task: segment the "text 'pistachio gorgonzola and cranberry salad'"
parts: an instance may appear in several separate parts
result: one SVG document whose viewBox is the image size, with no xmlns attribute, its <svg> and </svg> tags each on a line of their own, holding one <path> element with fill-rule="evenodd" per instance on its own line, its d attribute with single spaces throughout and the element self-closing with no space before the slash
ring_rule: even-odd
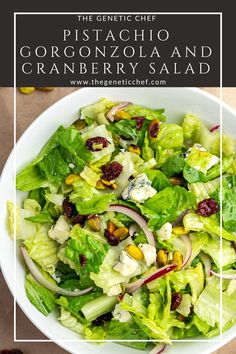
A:
<svg viewBox="0 0 236 354">
<path fill-rule="evenodd" d="M 68 127 L 60 126 L 33 161 L 17 174 L 16 182 L 18 190 L 29 193 L 22 206 L 15 206 L 8 201 L 10 234 L 14 234 L 14 215 L 16 219 L 15 233 L 27 267 L 25 288 L 29 301 L 45 316 L 49 315 L 55 307 L 61 312 L 58 318 L 62 325 L 78 333 L 88 340 L 143 340 L 123 343 L 134 348 L 146 350 L 149 344 L 146 340 L 165 341 L 153 348 L 152 353 L 159 353 L 171 340 L 202 336 L 211 337 L 219 334 L 220 322 L 220 174 L 220 134 L 217 126 L 209 130 L 200 119 L 192 114 L 186 114 L 180 124 L 167 124 L 163 109 L 151 109 L 127 102 L 113 102 L 107 99 L 101 99 L 96 103 L 80 109 L 80 118 Z M 222 135 L 222 225 L 223 331 L 235 323 L 236 315 L 236 166 L 234 141 L 230 137 Z"/>
</svg>

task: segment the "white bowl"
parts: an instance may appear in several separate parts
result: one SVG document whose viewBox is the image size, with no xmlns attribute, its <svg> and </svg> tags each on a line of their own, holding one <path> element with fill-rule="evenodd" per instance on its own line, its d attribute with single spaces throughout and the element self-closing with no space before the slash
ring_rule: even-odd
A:
<svg viewBox="0 0 236 354">
<path fill-rule="evenodd" d="M 212 96 L 199 89 L 191 88 L 88 88 L 79 90 L 65 97 L 49 108 L 36 119 L 25 132 L 19 140 L 15 148 L 16 166 L 17 171 L 33 159 L 60 124 L 69 125 L 78 117 L 78 111 L 80 107 L 90 104 L 102 97 L 108 97 L 115 101 L 121 101 L 128 100 L 148 107 L 165 108 L 165 113 L 168 118 L 167 122 L 180 122 L 185 113 L 194 113 L 203 119 L 207 125 L 212 126 L 219 123 L 220 115 L 220 101 Z M 31 321 L 49 338 L 69 352 L 88 354 L 94 352 L 102 354 L 111 353 L 116 354 L 120 353 L 127 354 L 137 353 L 134 349 L 128 348 L 112 343 L 97 345 L 84 342 L 79 343 L 67 341 L 78 340 L 78 335 L 60 325 L 56 318 L 56 313 L 52 314 L 48 317 L 43 316 L 27 299 L 24 288 L 25 270 L 17 248 L 16 267 L 16 299 L 18 304 Z M 13 269 L 14 249 L 12 240 L 10 240 L 6 226 L 6 200 L 14 200 L 14 156 L 13 151 L 7 161 L 2 173 L 0 187 L 1 218 L 0 223 L 1 234 L 0 243 L 0 256 L 2 271 L 10 290 L 14 292 L 14 273 Z M 222 342 L 209 342 L 201 343 L 197 342 L 177 343 L 167 349 L 165 354 L 208 354 L 219 348 L 233 338 L 236 334 L 236 326 L 224 333 Z M 223 128 L 226 133 L 233 134 L 236 138 L 236 113 L 223 103 Z M 25 197 L 24 193 L 16 192 L 16 198 L 19 203 Z"/>
</svg>

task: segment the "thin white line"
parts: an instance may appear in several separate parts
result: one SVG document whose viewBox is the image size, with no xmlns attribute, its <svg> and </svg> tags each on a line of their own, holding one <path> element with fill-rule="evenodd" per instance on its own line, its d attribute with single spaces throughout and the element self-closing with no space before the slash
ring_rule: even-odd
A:
<svg viewBox="0 0 236 354">
<path fill-rule="evenodd" d="M 73 343 L 81 343 L 85 342 L 92 343 L 96 342 L 100 343 L 113 342 L 111 343 L 118 342 L 147 342 L 149 343 L 158 342 L 156 341 L 166 343 L 166 340 L 152 339 L 154 340 L 120 340 L 116 339 L 110 340 L 85 340 L 87 339 L 79 340 L 73 340 L 67 339 L 69 340 L 63 339 L 65 340 L 58 340 L 58 343 L 64 343 L 62 342 L 68 343 L 66 342 Z M 171 342 L 188 342 L 211 343 L 218 343 L 222 341 L 220 340 L 171 340 Z M 50 340 L 48 339 L 44 340 L 36 339 L 26 340 L 22 339 L 18 339 L 14 342 L 54 342 L 55 344 L 55 340 Z"/>
<path fill-rule="evenodd" d="M 16 205 L 16 153 L 15 149 L 16 141 L 16 15 L 71 15 L 78 14 L 85 15 L 90 14 L 95 15 L 112 14 L 141 15 L 139 14 L 162 15 L 220 15 L 220 22 L 221 26 L 220 31 L 220 39 L 221 43 L 220 48 L 221 48 L 220 59 L 221 66 L 220 71 L 220 82 L 221 90 L 220 94 L 221 100 L 220 106 L 221 130 L 221 147 L 222 145 L 222 12 L 153 12 L 146 12 L 142 13 L 138 12 L 83 12 L 37 12 L 14 12 L 14 169 L 13 173 L 14 177 L 14 205 Z M 55 342 L 55 340 L 45 339 L 46 340 L 28 339 L 17 339 L 16 336 L 16 226 L 16 211 L 14 214 L 14 342 Z M 69 340 L 65 339 L 63 340 L 58 340 L 58 342 L 76 342 L 80 343 L 87 342 L 99 342 L 103 343 L 110 342 L 156 342 L 156 340 L 89 340 L 83 339 L 79 340 Z M 183 342 L 215 343 L 219 343 L 222 339 L 222 322 L 221 324 L 220 339 L 216 340 L 202 339 L 204 340 L 197 340 L 192 339 L 188 340 L 171 340 L 171 342 Z M 221 322 L 222 320 L 222 290 L 221 292 Z M 222 258 L 222 234 L 221 237 L 221 257 Z M 221 158 L 221 173 L 222 171 L 222 156 Z M 158 340 L 158 342 L 167 342 L 162 340 Z M 222 278 L 221 280 L 221 290 L 222 288 Z M 222 226 L 221 228 L 221 235 L 222 233 Z M 222 183 L 222 177 L 221 179 L 221 185 Z M 222 259 L 220 261 L 222 265 Z M 220 271 L 222 272 L 222 266 Z M 221 153 L 222 155 L 222 148 Z"/>
<path fill-rule="evenodd" d="M 222 15 L 222 12 L 141 12 L 143 13 L 137 12 L 14 12 L 14 14 L 19 15 L 61 15 L 59 14 L 66 15 L 72 15 L 77 14 L 86 15 L 90 14 L 93 15 L 101 15 L 105 14 L 106 15 L 113 14 L 118 15 L 116 14 L 129 15 L 138 15 L 143 14 L 152 15 Z"/>
<path fill-rule="evenodd" d="M 16 341 L 16 151 L 15 147 L 16 143 L 16 16 L 14 13 L 14 91 L 13 95 L 14 109 L 14 126 L 13 130 L 14 142 L 14 150 L 13 154 L 14 158 L 13 161 L 14 164 L 13 169 L 14 190 L 13 194 L 14 204 L 14 243 L 14 260 L 13 264 L 14 272 L 14 295 L 13 293 L 14 299 L 14 331 L 13 329 L 14 335 L 14 341 Z"/>
<path fill-rule="evenodd" d="M 222 54 L 222 49 L 223 51 L 222 44 L 222 37 L 223 39 L 222 32 L 222 13 L 220 16 L 220 275 L 221 273 L 220 282 L 220 338 L 222 342 L 223 332 L 223 309 L 222 292 L 223 288 L 222 269 L 223 260 L 222 249 L 222 226 L 223 228 L 222 221 L 222 159 L 223 155 L 222 150 L 222 138 L 223 130 L 222 126 L 223 122 L 222 115 L 222 93 L 223 75 Z"/>
</svg>

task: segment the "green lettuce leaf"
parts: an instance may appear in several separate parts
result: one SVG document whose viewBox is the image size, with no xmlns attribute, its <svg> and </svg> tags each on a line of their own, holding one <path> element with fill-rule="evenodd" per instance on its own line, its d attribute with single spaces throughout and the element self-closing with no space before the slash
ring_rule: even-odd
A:
<svg viewBox="0 0 236 354">
<path fill-rule="evenodd" d="M 61 133 L 66 129 L 62 126 L 59 126 L 59 127 L 43 147 L 39 153 L 33 161 L 33 165 L 37 165 L 40 161 L 44 159 L 45 155 L 46 156 L 53 150 L 59 146 L 59 144 Z"/>
<path fill-rule="evenodd" d="M 183 147 L 183 131 L 182 127 L 177 124 L 166 124 L 164 123 L 160 125 L 160 127 L 155 144 L 159 145 L 162 149 L 178 149 Z"/>
<path fill-rule="evenodd" d="M 225 229 L 230 232 L 235 232 L 236 230 L 236 177 L 234 176 L 226 176 L 228 177 L 223 177 L 222 182 L 222 214 L 223 224 Z M 220 200 L 220 191 L 218 191 L 215 195 L 218 202 L 219 204 Z"/>
<path fill-rule="evenodd" d="M 147 120 L 151 120 L 156 119 L 160 121 L 165 121 L 166 119 L 167 118 L 163 115 L 164 109 L 151 109 L 143 107 L 138 105 L 132 104 L 125 108 L 124 111 L 128 112 L 131 116 L 131 117 L 140 116 L 144 116 Z"/>
<path fill-rule="evenodd" d="M 219 329 L 220 325 L 220 280 L 213 276 L 208 279 L 208 283 L 204 290 L 198 299 L 194 307 L 194 311 L 197 316 L 202 320 L 206 322 L 209 326 L 213 327 L 217 326 Z M 229 325 L 235 324 L 236 309 L 236 305 L 234 296 L 228 296 L 227 292 L 223 291 L 222 296 L 222 323 L 223 331 L 228 328 Z"/>
<path fill-rule="evenodd" d="M 185 165 L 185 161 L 183 157 L 177 155 L 173 155 L 169 157 L 168 158 L 165 163 L 161 166 L 161 170 L 167 177 L 171 177 L 179 174 L 184 171 L 183 170 Z"/>
<path fill-rule="evenodd" d="M 78 213 L 82 215 L 95 214 L 100 214 L 108 210 L 108 206 L 112 203 L 116 203 L 117 199 L 114 193 L 110 193 L 102 195 L 97 195 L 93 194 L 92 198 L 89 200 L 77 201 L 76 206 Z"/>
<path fill-rule="evenodd" d="M 21 208 L 16 204 L 15 206 L 13 202 L 7 200 L 8 221 L 7 219 L 10 236 L 13 240 L 14 236 L 14 224 L 15 226 L 15 233 L 16 239 L 27 240 L 25 239 L 29 238 L 34 235 L 37 231 L 37 225 L 25 219 L 28 217 L 33 217 L 37 214 L 36 213 L 35 209 L 27 209 Z"/>
<path fill-rule="evenodd" d="M 94 191 L 92 187 L 84 180 L 80 179 L 82 180 L 76 181 L 73 185 L 73 191 L 69 194 L 69 198 L 72 203 L 75 204 L 82 201 L 91 199 L 93 197 Z"/>
<path fill-rule="evenodd" d="M 123 167 L 122 171 L 118 177 L 116 178 L 116 182 L 117 188 L 115 191 L 116 194 L 119 195 L 121 194 L 123 190 L 127 187 L 130 176 L 135 175 L 133 174 L 139 173 L 138 168 L 143 165 L 144 161 L 141 157 L 134 153 L 128 152 L 120 152 L 114 159 L 114 161 L 116 161 L 120 163 Z"/>
<path fill-rule="evenodd" d="M 70 234 L 71 238 L 67 241 L 64 253 L 65 257 L 72 261 L 74 265 L 76 271 L 79 275 L 84 288 L 93 283 L 89 275 L 90 272 L 99 273 L 99 268 L 103 261 L 106 255 L 109 248 L 108 244 L 94 238 L 94 234 L 76 225 L 73 228 Z M 86 260 L 86 264 L 81 266 L 80 259 L 81 255 L 85 256 Z"/>
<path fill-rule="evenodd" d="M 26 192 L 26 191 L 30 191 L 35 190 L 39 188 L 44 188 L 48 187 L 50 183 L 49 182 L 42 174 L 39 168 L 38 167 L 33 165 L 34 164 L 29 164 L 18 173 L 17 172 L 16 181 L 16 187 L 18 190 Z"/>
<path fill-rule="evenodd" d="M 215 191 L 219 188 L 220 184 L 220 178 L 217 178 L 213 180 L 205 183 L 201 182 L 197 182 L 189 184 L 188 183 L 188 188 L 191 192 L 195 194 L 196 198 L 196 203 L 198 203 L 203 200 L 210 198 Z"/>
<path fill-rule="evenodd" d="M 29 217 L 25 217 L 25 221 L 26 220 L 30 221 L 34 223 L 47 224 L 52 224 L 54 221 L 50 214 L 49 213 L 47 209 L 43 209 L 38 215 Z"/>
<path fill-rule="evenodd" d="M 102 99 L 95 103 L 96 104 L 86 106 L 81 109 L 80 115 L 81 119 L 89 118 L 94 120 L 95 121 L 99 124 L 108 124 L 108 119 L 107 121 L 106 115 L 108 112 L 116 103 L 113 102 L 105 98 L 102 98 Z"/>
<path fill-rule="evenodd" d="M 159 192 L 168 187 L 172 186 L 169 180 L 164 173 L 159 170 L 146 170 L 146 172 L 145 172 L 148 178 L 151 182 L 152 187 L 156 189 Z"/>
<path fill-rule="evenodd" d="M 171 273 L 170 277 L 170 281 L 172 282 L 175 289 L 178 292 L 185 289 L 187 285 L 188 284 L 189 284 L 191 291 L 192 298 L 192 302 L 195 303 L 197 299 L 203 290 L 204 288 L 204 273 L 203 268 L 201 262 L 200 264 L 199 262 L 195 268 L 190 268 L 172 273 Z"/>
<path fill-rule="evenodd" d="M 65 129 L 64 129 L 60 135 L 59 139 L 60 138 L 59 142 L 60 146 L 68 151 L 71 155 L 72 156 L 78 157 L 84 161 L 88 162 L 91 158 L 91 152 L 87 149 L 83 140 L 79 132 L 73 127 L 69 127 Z M 73 162 L 72 160 L 69 162 Z M 79 171 L 75 171 L 73 172 L 77 172 Z"/>
<path fill-rule="evenodd" d="M 81 311 L 81 309 L 85 304 L 94 299 L 99 298 L 102 294 L 100 290 L 96 289 L 86 294 L 79 296 L 72 297 L 66 296 L 61 296 L 56 300 L 56 304 L 60 305 L 62 307 L 71 314 L 82 323 L 86 323 L 86 321 Z"/>
<path fill-rule="evenodd" d="M 88 322 L 90 322 L 96 319 L 96 318 L 113 310 L 118 301 L 116 296 L 109 296 L 103 295 L 94 299 L 93 299 L 85 304 L 81 309 L 81 311 Z"/>
<path fill-rule="evenodd" d="M 119 245 L 111 247 L 107 253 L 102 263 L 99 268 L 99 273 L 91 272 L 90 277 L 98 287 L 102 289 L 105 294 L 108 294 L 111 288 L 122 283 L 129 281 L 130 277 L 128 276 L 123 276 L 118 272 L 113 269 L 114 264 L 118 261 L 120 255 L 127 245 L 133 244 L 132 238 L 128 237 L 123 241 L 119 243 Z M 137 271 L 137 275 L 141 273 L 142 269 L 141 268 Z"/>
<path fill-rule="evenodd" d="M 64 159 L 59 149 L 54 149 L 39 162 L 38 165 L 42 174 L 44 175 L 47 180 L 58 185 L 59 185 L 61 181 L 65 179 L 66 176 L 70 173 L 70 169 L 67 162 Z"/>
<path fill-rule="evenodd" d="M 221 230 L 219 222 L 217 219 L 216 215 L 213 215 L 209 217 L 203 217 L 198 214 L 194 212 L 189 212 L 188 214 L 184 216 L 183 221 L 184 227 L 189 230 L 196 231 L 205 231 L 209 233 L 213 236 L 215 235 L 220 236 L 221 234 Z M 233 234 L 229 232 L 224 228 L 222 226 L 222 236 L 225 240 L 234 241 L 236 240 L 236 236 Z"/>
<path fill-rule="evenodd" d="M 84 330 L 84 335 L 86 340 L 91 340 L 96 342 L 96 340 L 104 340 L 106 339 L 107 331 L 107 325 L 105 322 L 103 325 L 97 326 L 86 326 Z"/>
<path fill-rule="evenodd" d="M 150 143 L 148 137 L 148 132 L 146 132 L 145 135 L 141 151 L 142 159 L 143 157 L 144 161 L 148 161 L 152 159 L 154 156 L 154 152 L 152 148 L 150 147 Z"/>
<path fill-rule="evenodd" d="M 42 208 L 43 208 L 46 202 L 45 197 L 45 189 L 43 188 L 39 188 L 34 190 L 33 190 L 29 192 L 28 198 L 31 199 L 35 200 L 41 207 Z"/>
<path fill-rule="evenodd" d="M 100 180 L 100 175 L 95 172 L 90 168 L 87 166 L 85 166 L 83 170 L 80 174 L 80 175 L 90 186 L 95 187 L 96 187 L 97 182 Z"/>
<path fill-rule="evenodd" d="M 148 344 L 145 340 L 149 339 L 146 333 L 135 323 L 123 323 L 118 321 L 114 319 L 112 319 L 110 323 L 109 328 L 107 334 L 107 339 L 110 339 L 115 341 L 116 339 L 121 340 L 119 339 L 126 340 L 124 339 L 131 340 L 143 340 L 143 342 L 120 342 L 120 344 L 136 349 L 143 350 L 145 350 Z"/>
<path fill-rule="evenodd" d="M 31 303 L 42 313 L 46 316 L 50 313 L 51 313 L 55 305 L 56 295 L 51 291 L 39 284 L 30 273 L 27 273 L 25 279 L 25 288 L 26 294 Z M 48 278 L 47 279 L 53 283 L 55 283 L 53 279 L 49 277 L 47 273 L 43 271 L 43 275 Z"/>
<path fill-rule="evenodd" d="M 23 242 L 27 247 L 29 256 L 41 266 L 43 270 L 47 271 L 49 274 L 53 274 L 58 260 L 57 254 L 58 250 L 58 244 L 48 236 L 48 228 L 46 225 L 42 225 L 39 229 L 36 234 L 35 234 Z"/>
<path fill-rule="evenodd" d="M 199 118 L 192 114 L 187 114 L 184 118 L 182 125 L 184 134 L 184 141 L 186 146 L 191 146 L 195 143 L 200 143 L 202 146 L 213 154 L 220 156 L 220 132 L 210 132 L 209 130 L 202 122 Z M 235 141 L 231 137 L 227 135 L 227 136 L 223 134 L 222 139 L 222 150 L 223 156 L 228 156 L 234 153 L 235 147 Z"/>
<path fill-rule="evenodd" d="M 114 134 L 116 134 L 120 136 L 124 136 L 127 139 L 132 139 L 132 140 L 136 139 L 137 135 L 136 125 L 136 121 L 134 120 L 120 120 L 120 121 L 113 123 L 107 126 L 107 129 Z"/>
<path fill-rule="evenodd" d="M 190 237 L 192 245 L 192 254 L 189 263 L 190 265 L 193 259 L 202 251 L 209 255 L 212 259 L 212 260 L 219 269 L 221 263 L 220 246 L 220 239 L 215 236 L 211 237 L 210 235 L 205 232 L 197 232 L 193 233 L 190 233 Z M 224 267 L 233 264 L 236 260 L 236 255 L 233 247 L 232 246 L 231 242 L 223 239 L 222 242 L 222 267 Z"/>
<path fill-rule="evenodd" d="M 141 211 L 144 212 L 144 215 L 151 219 L 150 226 L 156 226 L 156 228 L 160 228 L 166 221 L 173 222 L 184 210 L 192 208 L 195 202 L 195 196 L 190 192 L 188 192 L 185 188 L 178 186 L 174 187 L 168 187 L 164 189 L 151 198 L 146 201 L 141 208 Z M 148 216 L 148 210 L 152 211 Z"/>
<path fill-rule="evenodd" d="M 61 307 L 60 310 L 61 311 L 60 316 L 58 319 L 64 327 L 68 328 L 73 331 L 79 334 L 83 334 L 84 330 L 84 326 L 80 323 L 76 317 L 74 316 L 68 311 L 63 307 Z"/>
</svg>

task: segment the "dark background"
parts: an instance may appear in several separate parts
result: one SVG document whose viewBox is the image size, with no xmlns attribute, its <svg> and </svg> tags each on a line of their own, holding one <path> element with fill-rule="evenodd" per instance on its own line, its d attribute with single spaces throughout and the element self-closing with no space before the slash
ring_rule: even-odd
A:
<svg viewBox="0 0 236 354">
<path fill-rule="evenodd" d="M 236 71 L 235 67 L 236 59 L 236 51 L 234 46 L 235 38 L 235 13 L 234 8 L 235 6 L 233 1 L 229 2 L 211 1 L 212 0 L 204 1 L 200 0 L 193 2 L 183 0 L 175 1 L 170 1 L 166 0 L 161 2 L 154 1 L 149 0 L 148 2 L 138 1 L 99 1 L 90 0 L 82 1 L 75 0 L 65 1 L 57 0 L 34 2 L 32 0 L 16 1 L 9 0 L 8 2 L 2 2 L 0 16 L 0 30 L 1 52 L 0 81 L 1 86 L 13 86 L 13 12 L 48 11 L 58 12 L 67 11 L 81 12 L 86 11 L 109 12 L 133 12 L 131 11 L 140 12 L 161 12 L 165 11 L 178 12 L 208 12 L 223 12 L 223 86 L 236 86 Z M 199 38 L 202 39 L 201 31 L 203 27 L 201 21 L 196 25 L 199 32 Z M 43 33 L 44 25 L 42 21 L 40 26 L 37 26 L 37 34 Z M 207 29 L 209 30 L 204 32 L 206 36 L 212 29 L 210 22 Z M 32 26 L 29 26 L 28 31 L 33 31 Z M 194 86 L 200 86 L 201 83 L 196 82 Z M 185 31 L 188 32 L 188 27 Z"/>
<path fill-rule="evenodd" d="M 166 80 L 166 86 L 220 86 L 220 15 L 157 15 L 157 20 L 136 22 L 132 15 L 132 22 L 124 21 L 101 22 L 96 20 L 96 15 L 93 16 L 93 21 L 78 21 L 77 16 L 73 15 L 17 15 L 16 20 L 17 48 L 17 86 L 48 86 L 48 82 L 53 86 L 70 86 L 70 80 L 81 79 L 91 80 L 95 78 L 99 80 L 111 80 L 126 79 L 131 80 L 135 78 L 142 80 Z M 24 74 L 20 68 L 26 62 L 31 62 L 35 71 L 37 62 L 42 62 L 45 66 L 45 72 L 49 73 L 54 61 L 58 67 L 60 74 L 54 73 L 49 75 L 45 74 L 39 75 L 35 72 L 31 74 Z M 91 49 L 92 55 L 87 58 L 82 58 L 77 54 L 71 59 L 64 57 L 62 49 L 70 45 L 74 47 L 87 46 Z M 76 28 L 80 32 L 88 28 L 91 34 L 93 29 L 101 29 L 106 33 L 99 36 L 99 41 L 95 41 L 95 35 L 88 41 L 74 41 Z M 26 45 L 31 46 L 31 53 L 38 46 L 44 46 L 49 50 L 45 58 L 39 58 L 34 54 L 28 58 L 23 58 L 20 54 L 20 48 Z M 203 45 L 211 47 L 213 52 L 209 58 L 201 58 L 199 50 L 196 57 L 191 56 L 184 58 L 186 45 L 192 49 L 194 45 L 198 50 Z M 63 74 L 63 62 L 69 64 L 83 62 L 89 69 L 86 74 L 72 73 Z M 91 62 L 98 62 L 101 67 L 103 62 L 110 62 L 112 74 L 104 74 L 101 69 L 98 74 L 91 74 Z M 108 53 L 105 58 L 101 56 L 94 58 L 93 53 L 94 46 L 106 47 Z M 136 55 L 132 58 L 127 58 L 122 55 L 122 49 L 128 46 L 136 48 Z M 197 73 L 200 62 L 207 62 L 211 68 L 208 74 L 202 75 Z M 132 35 L 129 41 L 119 41 L 118 34 L 123 29 L 128 29 Z M 146 41 L 134 41 L 132 34 L 135 28 L 140 33 L 144 28 Z M 120 58 L 109 57 L 109 46 L 119 46 L 121 50 Z M 160 29 L 166 29 L 169 33 L 169 39 L 163 42 L 158 40 L 156 34 Z M 61 49 L 60 58 L 50 58 L 50 46 L 57 46 Z M 116 74 L 115 67 L 117 62 L 122 62 L 125 66 L 124 73 Z M 158 49 L 161 57 L 148 58 L 155 45 Z M 106 34 L 111 28 L 116 41 L 105 41 Z M 63 29 L 69 29 L 73 34 L 63 43 Z M 182 55 L 181 59 L 176 56 L 171 58 L 172 51 L 176 45 Z M 196 74 L 184 74 L 189 62 L 192 65 Z M 136 73 L 133 75 L 129 62 L 139 62 Z M 149 62 L 155 62 L 156 74 L 150 74 Z M 139 46 L 142 46 L 147 57 L 139 59 Z M 164 62 L 170 73 L 158 73 Z M 179 74 L 173 74 L 174 62 L 177 62 L 178 71 L 183 72 Z M 78 82 L 76 86 L 95 86 L 91 81 L 87 84 Z M 149 41 L 148 32 L 152 29 L 154 41 Z M 111 82 L 110 86 L 120 86 Z M 135 86 L 133 85 L 123 84 L 122 86 Z M 102 86 L 98 81 L 97 86 Z"/>
</svg>

